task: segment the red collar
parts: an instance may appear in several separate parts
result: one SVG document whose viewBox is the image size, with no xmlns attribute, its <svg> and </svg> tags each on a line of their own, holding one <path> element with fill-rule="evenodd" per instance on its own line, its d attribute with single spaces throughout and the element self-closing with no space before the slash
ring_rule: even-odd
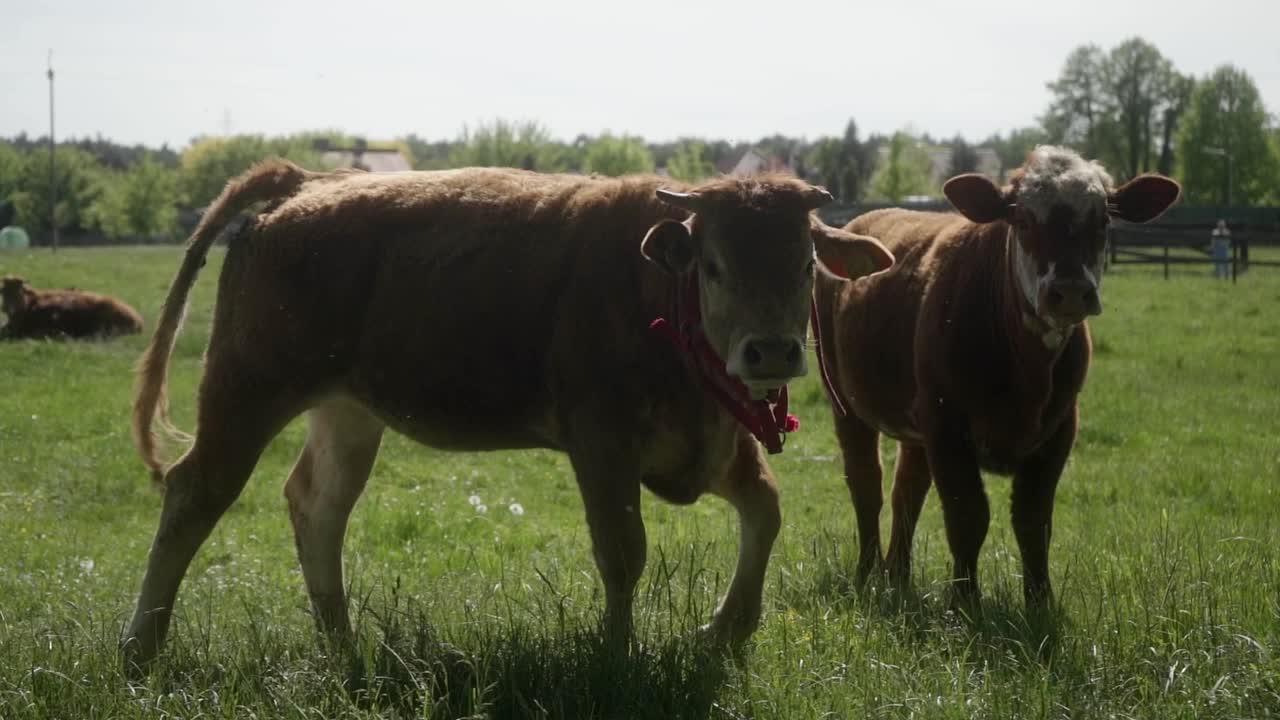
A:
<svg viewBox="0 0 1280 720">
<path fill-rule="evenodd" d="M 695 270 L 677 278 L 678 283 L 673 322 L 659 316 L 649 327 L 669 340 L 699 377 L 707 391 L 773 454 L 782 452 L 786 433 L 799 430 L 799 418 L 788 413 L 788 394 L 786 385 L 770 391 L 765 399 L 753 400 L 747 387 L 739 380 L 727 374 L 725 363 L 718 355 L 702 330 L 698 277 Z"/>
</svg>

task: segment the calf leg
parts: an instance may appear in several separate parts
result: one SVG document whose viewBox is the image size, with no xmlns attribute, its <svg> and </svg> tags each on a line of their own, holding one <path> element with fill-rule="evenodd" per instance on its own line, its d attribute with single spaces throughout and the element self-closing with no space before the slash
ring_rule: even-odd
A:
<svg viewBox="0 0 1280 720">
<path fill-rule="evenodd" d="M 232 379 L 235 375 L 215 375 L 212 362 L 201 389 L 198 429 L 192 448 L 166 472 L 164 502 L 159 524 L 148 558 L 147 567 L 135 611 L 122 643 L 127 672 L 135 674 L 143 670 L 163 647 L 177 591 L 194 555 L 244 487 L 264 447 L 298 409 L 281 397 L 262 397 L 262 384 L 247 386 L 234 382 L 219 382 L 219 378 Z"/>
<path fill-rule="evenodd" d="M 1074 442 L 1077 428 L 1077 414 L 1074 408 L 1068 417 L 1046 443 L 1018 469 L 1014 476 L 1011 508 L 1012 522 L 1022 558 L 1024 594 L 1028 606 L 1044 606 L 1053 602 L 1048 567 L 1048 552 L 1052 531 L 1052 515 L 1056 487 Z"/>
<path fill-rule="evenodd" d="M 881 564 L 881 545 L 879 519 L 883 504 L 882 483 L 882 469 L 879 450 L 879 433 L 851 414 L 836 419 L 836 430 L 843 457 L 845 479 L 851 495 L 857 520 L 859 540 L 859 560 L 856 572 L 857 583 L 865 583 L 871 572 Z"/>
<path fill-rule="evenodd" d="M 896 583 L 904 585 L 910 580 L 913 537 L 921 510 L 931 484 L 927 455 L 923 447 L 903 442 L 899 444 L 891 502 L 892 512 L 892 522 L 889 547 L 886 563 L 890 578 Z"/>
<path fill-rule="evenodd" d="M 737 644 L 749 638 L 759 625 L 762 608 L 762 596 L 767 567 L 773 544 L 781 526 L 781 516 L 776 482 L 763 456 L 760 446 L 750 437 L 740 432 L 735 457 L 727 473 L 711 485 L 710 490 L 731 503 L 739 515 L 740 539 L 737 565 L 728 590 L 711 621 L 703 630 L 718 642 Z"/>
<path fill-rule="evenodd" d="M 990 510 L 975 452 L 967 440 L 967 435 L 955 425 L 935 433 L 927 449 L 929 468 L 938 492 L 943 511 L 948 543 L 953 556 L 953 600 L 961 602 L 976 601 L 980 596 L 977 569 L 978 557 L 989 528 Z"/>
<path fill-rule="evenodd" d="M 606 603 L 604 618 L 604 632 L 611 641 L 624 645 L 630 642 L 633 634 L 632 608 L 635 588 L 645 566 L 647 549 L 645 529 L 641 513 L 639 477 L 628 473 L 618 474 L 618 468 L 624 463 L 611 462 L 598 450 L 570 454 L 583 499 L 596 563 L 605 587 Z"/>
<path fill-rule="evenodd" d="M 308 412 L 309 430 L 306 444 L 288 479 L 285 489 L 299 558 L 318 628 L 331 639 L 341 642 L 349 641 L 351 630 L 343 583 L 342 556 L 344 538 L 349 516 L 365 485 L 379 448 L 384 424 L 356 402 L 346 399 L 333 399 Z"/>
</svg>

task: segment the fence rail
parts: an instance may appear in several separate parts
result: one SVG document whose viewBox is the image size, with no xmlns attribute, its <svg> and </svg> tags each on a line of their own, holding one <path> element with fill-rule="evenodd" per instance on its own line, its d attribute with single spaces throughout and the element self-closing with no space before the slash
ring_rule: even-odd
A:
<svg viewBox="0 0 1280 720">
<path fill-rule="evenodd" d="M 1212 265 L 1220 261 L 1214 259 L 1209 250 L 1211 237 L 1209 228 L 1201 227 L 1160 225 L 1142 226 L 1119 223 L 1108 227 L 1108 265 L 1143 264 L 1163 264 L 1163 276 L 1168 279 L 1172 265 Z M 1280 245 L 1280 232 L 1241 228 L 1232 232 L 1229 263 L 1231 280 L 1235 282 L 1240 272 L 1251 267 L 1280 267 L 1280 261 L 1250 258 L 1249 248 Z"/>
<path fill-rule="evenodd" d="M 1182 207 L 1171 208 L 1156 224 L 1138 225 L 1118 221 L 1108 228 L 1107 265 L 1162 265 L 1167 279 L 1172 266 L 1213 265 L 1215 261 L 1209 251 L 1211 232 L 1218 218 L 1232 218 L 1229 224 L 1232 234 L 1230 271 L 1233 282 L 1240 272 L 1252 267 L 1280 267 L 1280 260 L 1250 258 L 1250 248 L 1280 248 L 1280 207 L 1243 208 Z M 865 212 L 887 207 L 904 207 L 917 210 L 946 212 L 953 211 L 945 199 L 914 204 L 896 205 L 885 203 L 831 204 L 819 210 L 820 217 L 829 224 L 839 227 Z"/>
</svg>

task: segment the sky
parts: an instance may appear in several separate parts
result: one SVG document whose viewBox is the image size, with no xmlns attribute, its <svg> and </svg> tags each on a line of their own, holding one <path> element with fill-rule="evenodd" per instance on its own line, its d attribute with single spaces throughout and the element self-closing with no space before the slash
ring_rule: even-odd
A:
<svg viewBox="0 0 1280 720">
<path fill-rule="evenodd" d="M 48 133 L 47 54 L 53 50 L 58 138 L 100 135 L 118 142 L 182 148 L 197 136 L 230 133 L 281 134 L 308 129 L 335 129 L 377 140 L 414 133 L 428 139 L 455 139 L 463 128 L 498 118 L 539 121 L 561 140 L 610 130 L 659 141 L 691 136 L 748 141 L 775 133 L 811 138 L 840 134 L 851 117 L 864 134 L 908 128 L 940 137 L 961 134 L 971 140 L 1034 123 L 1050 101 L 1045 83 L 1057 77 L 1070 50 L 1090 42 L 1107 49 L 1136 34 L 1154 44 L 1180 71 L 1202 77 L 1225 62 L 1251 73 L 1270 112 L 1280 112 L 1280 0 L 1003 2 L 995 0 L 903 0 L 757 3 L 686 0 L 523 0 L 518 2 L 471 0 L 364 0 L 354 3 L 228 0 L 213 3 L 125 0 L 8 0 L 1 15 L 7 26 L 0 44 L 0 136 Z"/>
</svg>

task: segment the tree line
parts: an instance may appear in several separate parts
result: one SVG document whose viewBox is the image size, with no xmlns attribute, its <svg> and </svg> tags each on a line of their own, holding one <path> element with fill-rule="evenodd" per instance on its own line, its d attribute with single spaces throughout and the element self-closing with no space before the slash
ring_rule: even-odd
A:
<svg viewBox="0 0 1280 720">
<path fill-rule="evenodd" d="M 1039 143 L 1065 144 L 1103 163 L 1119 181 L 1153 170 L 1179 178 L 1189 204 L 1280 205 L 1280 132 L 1264 105 L 1252 78 L 1243 70 L 1227 64 L 1198 79 L 1182 73 L 1150 43 L 1135 37 L 1107 50 L 1090 44 L 1070 52 L 1058 77 L 1047 84 L 1052 99 L 1037 123 L 977 140 L 935 138 L 906 129 L 887 135 L 861 136 L 855 120 L 847 120 L 841 133 L 811 140 L 777 134 L 751 143 L 691 137 L 656 143 L 625 134 L 580 135 L 569 142 L 556 138 L 538 122 L 499 120 L 465 128 L 452 140 L 431 140 L 412 135 L 369 147 L 398 150 L 416 170 L 471 166 L 508 166 L 548 172 L 573 172 L 618 175 L 659 171 L 692 183 L 730 168 L 748 150 L 758 154 L 767 167 L 782 167 L 828 188 L 840 202 L 880 201 L 897 203 L 914 196 L 938 196 L 938 176 L 976 171 L 985 152 L 986 168 L 1002 179 Z M 0 226 L 16 223 L 40 237 L 47 236 L 52 219 L 63 232 L 96 234 L 115 239 L 172 239 L 219 193 L 227 179 L 267 156 L 282 156 L 310 168 L 323 168 L 323 148 L 365 145 L 358 137 L 323 130 L 276 137 L 249 135 L 198 138 L 182 150 L 119 145 L 104 138 L 73 140 L 57 144 L 51 177 L 46 139 L 22 136 L 0 141 Z M 56 188 L 56 207 L 50 209 L 51 185 Z"/>
</svg>

